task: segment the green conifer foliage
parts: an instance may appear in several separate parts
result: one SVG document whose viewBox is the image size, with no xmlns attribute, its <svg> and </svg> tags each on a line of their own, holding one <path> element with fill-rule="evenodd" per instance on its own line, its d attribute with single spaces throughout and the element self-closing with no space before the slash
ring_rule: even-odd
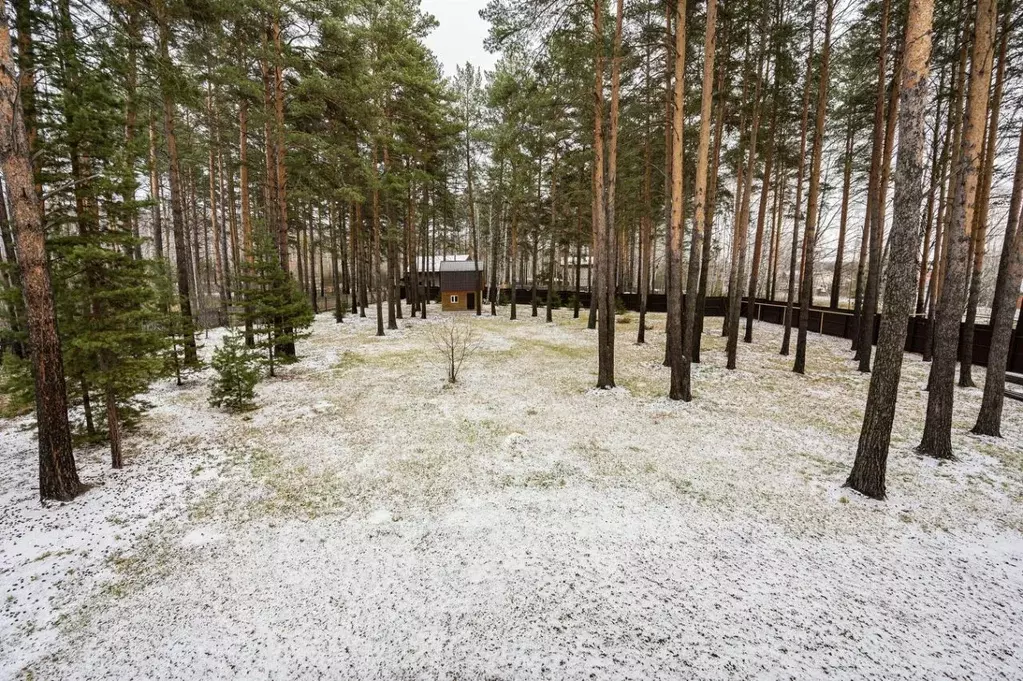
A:
<svg viewBox="0 0 1023 681">
<path fill-rule="evenodd" d="M 244 336 L 235 331 L 224 337 L 223 345 L 215 349 L 211 365 L 216 372 L 210 385 L 210 405 L 217 407 L 221 407 L 233 412 L 247 411 L 255 408 L 255 388 L 261 377 L 261 364 L 257 355 L 245 346 Z"/>
<path fill-rule="evenodd" d="M 278 353 L 278 348 L 308 336 L 307 330 L 312 323 L 314 316 L 310 303 L 293 279 L 282 269 L 274 241 L 266 229 L 258 229 L 255 236 L 253 254 L 242 279 L 246 293 L 246 316 L 258 338 L 257 345 L 265 351 L 270 376 L 276 376 L 276 366 L 283 361 L 294 361 L 294 358 L 286 357 Z"/>
</svg>

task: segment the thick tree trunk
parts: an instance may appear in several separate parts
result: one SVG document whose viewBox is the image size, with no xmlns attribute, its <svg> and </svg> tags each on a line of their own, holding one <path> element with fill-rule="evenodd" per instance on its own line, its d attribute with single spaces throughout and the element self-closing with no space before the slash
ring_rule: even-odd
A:
<svg viewBox="0 0 1023 681">
<path fill-rule="evenodd" d="M 41 499 L 71 500 L 83 490 L 75 465 L 68 416 L 67 396 L 56 314 L 45 245 L 45 231 L 40 203 L 36 188 L 30 149 L 19 98 L 19 85 L 14 80 L 15 69 L 11 54 L 11 44 L 5 0 L 0 0 L 0 166 L 7 184 L 19 264 L 23 297 L 25 302 L 35 388 L 39 454 L 39 491 Z"/>
<path fill-rule="evenodd" d="M 923 199 L 923 180 L 926 138 L 926 121 L 927 87 L 934 0 L 910 0 L 906 31 L 906 49 L 901 72 L 901 112 L 899 116 L 899 147 L 894 204 L 895 212 L 890 245 L 883 311 L 876 359 L 871 379 L 857 454 L 847 485 L 872 498 L 883 499 L 886 493 L 885 476 L 909 318 L 913 310 L 915 293 L 916 261 L 920 239 L 920 206 Z"/>
<path fill-rule="evenodd" d="M 683 347 L 683 309 L 681 271 L 683 239 L 683 174 L 684 96 L 686 21 L 686 2 L 677 2 L 675 22 L 675 51 L 672 129 L 671 219 L 668 238 L 669 278 L 667 285 L 667 358 L 671 371 L 668 397 L 673 400 L 691 399 L 691 394 L 686 394 L 684 376 L 686 366 Z"/>
<path fill-rule="evenodd" d="M 972 226 L 981 147 L 986 128 L 985 123 L 993 57 L 993 37 L 997 14 L 997 0 L 978 0 L 968 90 L 951 224 L 944 287 L 937 307 L 934 331 L 934 354 L 931 370 L 926 419 L 919 452 L 946 460 L 953 457 L 951 437 L 954 379 L 960 325 L 965 303 L 966 261 Z"/>
<path fill-rule="evenodd" d="M 615 280 L 613 268 L 615 260 L 614 245 L 607 227 L 607 200 L 604 173 L 605 159 L 604 136 L 604 95 L 604 62 L 602 8 L 601 3 L 594 3 L 593 33 L 595 56 L 594 119 L 594 226 L 597 237 L 596 248 L 598 266 L 597 287 L 598 372 L 597 387 L 607 389 L 614 387 L 614 286 Z"/>
</svg>

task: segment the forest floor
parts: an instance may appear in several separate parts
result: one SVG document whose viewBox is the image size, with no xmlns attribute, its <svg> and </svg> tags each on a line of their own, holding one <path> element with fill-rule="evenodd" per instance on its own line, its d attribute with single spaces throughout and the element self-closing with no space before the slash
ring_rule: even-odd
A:
<svg viewBox="0 0 1023 681">
<path fill-rule="evenodd" d="M 389 679 L 884 678 L 1021 678 L 1023 668 L 1023 404 L 1006 402 L 1002 440 L 969 436 L 980 400 L 980 389 L 957 389 L 954 428 L 955 462 L 943 464 L 914 454 L 923 421 L 927 364 L 907 356 L 890 464 L 888 502 L 869 501 L 842 487 L 854 455 L 869 377 L 856 372 L 846 341 L 811 334 L 806 377 L 791 373 L 791 359 L 778 356 L 781 327 L 757 324 L 753 345 L 739 344 L 739 371 L 725 371 L 719 319 L 710 319 L 691 404 L 666 401 L 663 315 L 652 315 L 648 346 L 636 346 L 637 315 L 617 325 L 617 390 L 595 391 L 595 333 L 563 310 L 549 326 L 522 306 L 519 320 L 474 318 L 484 341 L 455 386 L 447 386 L 427 330 L 445 319 L 436 309 L 377 339 L 373 319 L 317 317 L 312 336 L 298 345 L 302 360 L 259 386 L 258 410 L 234 417 L 207 406 L 209 369 L 190 377 L 182 388 L 164 381 L 147 396 L 154 407 L 126 443 L 126 469 L 111 471 L 103 448 L 76 453 L 88 493 L 70 504 L 39 505 L 36 488 L 36 446 L 26 418 L 0 422 L 0 678 L 61 679 Z M 223 331 L 211 332 L 203 352 L 207 357 Z"/>
</svg>

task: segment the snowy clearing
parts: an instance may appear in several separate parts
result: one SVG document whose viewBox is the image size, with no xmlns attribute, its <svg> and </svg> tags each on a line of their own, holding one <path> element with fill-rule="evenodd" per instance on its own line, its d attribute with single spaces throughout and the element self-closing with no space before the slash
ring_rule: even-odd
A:
<svg viewBox="0 0 1023 681">
<path fill-rule="evenodd" d="M 857 373 L 846 341 L 811 334 L 807 377 L 791 374 L 791 359 L 777 356 L 781 327 L 758 324 L 753 346 L 739 344 L 739 371 L 726 372 L 719 319 L 709 319 L 703 363 L 694 370 L 695 401 L 679 405 L 664 399 L 669 373 L 663 366 L 663 315 L 653 315 L 647 346 L 634 345 L 637 316 L 617 325 L 617 391 L 595 391 L 595 334 L 564 310 L 550 326 L 520 306 L 520 320 L 480 318 L 483 345 L 450 388 L 424 328 L 444 320 L 435 305 L 426 321 L 404 319 L 401 330 L 375 339 L 375 320 L 318 316 L 311 338 L 300 343 L 301 361 L 258 386 L 259 410 L 234 417 L 208 407 L 207 372 L 191 377 L 182 389 L 164 382 L 148 395 L 155 407 L 126 443 L 126 469 L 110 471 L 105 449 L 76 452 L 88 493 L 73 503 L 42 508 L 37 500 L 34 438 L 25 420 L 0 421 L 0 679 L 307 679 L 954 678 L 1021 678 L 1023 666 L 1023 404 L 1006 402 L 1002 440 L 969 436 L 982 392 L 957 388 L 954 442 L 960 461 L 942 465 L 912 453 L 922 429 L 927 365 L 907 356 L 890 466 L 887 503 L 872 502 L 842 488 L 855 451 L 868 377 Z M 203 348 L 207 357 L 223 332 L 213 332 Z"/>
</svg>

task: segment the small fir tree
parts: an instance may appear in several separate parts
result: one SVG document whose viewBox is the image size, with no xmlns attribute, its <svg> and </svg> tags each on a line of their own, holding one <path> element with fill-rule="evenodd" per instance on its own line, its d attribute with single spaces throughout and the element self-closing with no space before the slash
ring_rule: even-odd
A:
<svg viewBox="0 0 1023 681">
<path fill-rule="evenodd" d="M 308 336 L 307 328 L 312 324 L 314 316 L 309 301 L 292 278 L 281 267 L 276 247 L 267 231 L 260 228 L 255 237 L 252 257 L 244 277 L 246 301 L 245 314 L 258 338 L 257 345 L 265 351 L 270 376 L 276 376 L 276 365 L 282 361 L 295 361 L 292 357 L 279 352 L 279 348 L 293 344 L 299 339 Z"/>
<path fill-rule="evenodd" d="M 211 365 L 215 372 L 210 388 L 211 392 L 210 405 L 217 407 L 222 407 L 232 412 L 248 411 L 254 408 L 255 388 L 261 378 L 261 368 L 258 356 L 246 347 L 243 335 L 233 332 L 224 337 L 223 345 L 215 349 Z"/>
</svg>

